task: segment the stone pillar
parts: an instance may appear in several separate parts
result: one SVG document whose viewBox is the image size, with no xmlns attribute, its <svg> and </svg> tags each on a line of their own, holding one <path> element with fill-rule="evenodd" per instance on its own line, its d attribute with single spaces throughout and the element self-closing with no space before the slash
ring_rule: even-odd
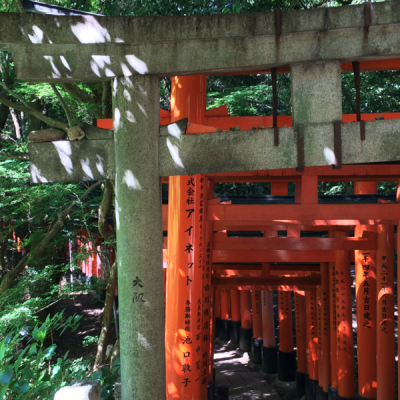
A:
<svg viewBox="0 0 400 400">
<path fill-rule="evenodd" d="M 304 64 L 291 65 L 291 77 L 293 117 L 293 126 L 295 127 L 300 124 L 324 123 L 342 120 L 341 66 L 339 61 L 332 62 L 319 62 Z M 305 147 L 305 158 L 307 159 L 307 150 Z"/>
<path fill-rule="evenodd" d="M 162 221 L 161 183 L 158 166 L 159 90 L 159 85 L 157 76 L 144 76 L 120 77 L 113 80 L 113 97 L 116 176 L 115 199 L 118 254 L 118 275 L 120 314 L 121 372 L 122 400 L 146 400 L 165 399 L 164 305 L 163 292 L 162 251 L 163 246 Z"/>
</svg>

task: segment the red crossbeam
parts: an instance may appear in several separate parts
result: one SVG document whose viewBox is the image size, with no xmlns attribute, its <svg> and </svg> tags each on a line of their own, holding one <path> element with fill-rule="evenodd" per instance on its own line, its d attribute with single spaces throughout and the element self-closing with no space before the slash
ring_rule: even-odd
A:
<svg viewBox="0 0 400 400">
<path fill-rule="evenodd" d="M 223 233 L 214 233 L 213 250 L 303 250 L 307 251 L 322 250 L 377 250 L 377 241 L 372 239 L 354 238 L 289 238 L 270 238 L 266 237 L 244 238 L 228 237 Z"/>
</svg>

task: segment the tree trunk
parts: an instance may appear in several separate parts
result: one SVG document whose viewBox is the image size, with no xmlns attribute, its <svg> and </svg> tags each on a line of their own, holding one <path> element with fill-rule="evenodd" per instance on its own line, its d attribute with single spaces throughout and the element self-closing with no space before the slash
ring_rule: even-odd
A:
<svg viewBox="0 0 400 400">
<path fill-rule="evenodd" d="M 0 218 L 0 280 L 2 279 L 6 271 L 6 251 L 7 239 L 7 235 L 4 231 L 3 224 L 3 222 Z"/>
<path fill-rule="evenodd" d="M 104 364 L 107 346 L 109 339 L 111 321 L 113 317 L 113 306 L 118 273 L 117 266 L 117 261 L 115 261 L 111 268 L 111 270 L 106 282 L 106 295 L 105 304 L 102 316 L 102 327 L 98 342 L 96 356 L 93 369 L 95 371 L 101 369 Z M 103 196 L 99 209 L 98 216 L 98 225 L 99 231 L 105 241 L 111 241 L 114 237 L 114 231 L 111 230 L 108 225 L 108 217 L 111 209 L 113 196 L 113 186 L 111 181 L 105 181 Z M 116 246 L 114 243 L 113 247 L 116 251 Z"/>
<path fill-rule="evenodd" d="M 113 316 L 113 305 L 115 294 L 115 289 L 117 282 L 118 271 L 117 268 L 117 261 L 115 261 L 111 269 L 110 275 L 107 279 L 106 296 L 105 304 L 102 316 L 102 327 L 97 346 L 97 351 L 93 369 L 95 371 L 101 369 L 104 364 L 105 356 L 109 338 L 111 321 Z"/>
<path fill-rule="evenodd" d="M 36 131 L 41 129 L 41 121 L 33 115 L 32 114 L 28 114 L 28 134 L 32 131 Z M 35 100 L 31 102 L 31 107 L 36 110 L 40 112 L 41 110 L 41 102 L 40 98 Z"/>
<path fill-rule="evenodd" d="M 21 129 L 19 123 L 18 118 L 14 109 L 10 108 L 10 112 L 13 123 L 15 137 L 18 139 L 21 139 Z"/>
</svg>

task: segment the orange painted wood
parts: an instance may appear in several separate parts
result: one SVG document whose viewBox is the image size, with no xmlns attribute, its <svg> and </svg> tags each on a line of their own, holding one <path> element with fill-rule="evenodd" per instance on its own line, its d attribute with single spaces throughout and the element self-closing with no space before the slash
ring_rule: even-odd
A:
<svg viewBox="0 0 400 400">
<path fill-rule="evenodd" d="M 221 105 L 223 106 L 216 107 L 205 111 L 205 117 L 228 117 L 229 115 L 227 105 Z"/>
<path fill-rule="evenodd" d="M 377 309 L 377 400 L 392 399 L 395 397 L 395 370 L 393 360 L 395 348 L 394 335 L 394 260 L 393 237 L 394 229 L 392 225 L 382 225 L 377 227 L 378 239 L 377 264 L 376 268 L 377 274 L 377 294 L 378 298 Z"/>
<path fill-rule="evenodd" d="M 360 64 L 360 71 L 369 71 L 392 70 L 396 70 L 400 69 L 400 61 L 399 57 L 394 59 L 383 60 L 361 61 Z M 345 62 L 341 64 L 341 68 L 342 72 L 353 72 L 353 67 L 351 62 Z"/>
<path fill-rule="evenodd" d="M 221 319 L 224 320 L 229 320 L 230 318 L 230 306 L 229 291 L 227 290 L 222 289 L 221 292 Z"/>
<path fill-rule="evenodd" d="M 219 289 L 217 289 L 215 297 L 215 317 L 217 318 L 221 318 L 221 290 Z"/>
<path fill-rule="evenodd" d="M 318 343 L 317 320 L 317 309 L 316 288 L 313 289 L 306 292 L 306 299 L 307 315 L 306 319 L 307 323 L 307 371 L 310 379 L 318 380 Z"/>
<path fill-rule="evenodd" d="M 397 277 L 399 277 L 400 275 L 400 253 L 398 250 L 397 252 Z M 400 249 L 400 234 L 398 234 L 397 235 L 396 241 L 397 243 L 397 248 Z M 397 286 L 397 299 L 400 299 L 400 286 L 398 283 Z M 397 232 L 399 232 L 400 233 L 400 220 L 397 225 Z M 400 377 L 400 369 L 398 369 L 398 380 Z M 400 391 L 398 394 L 398 399 L 400 400 Z M 398 190 L 399 188 L 399 182 L 398 184 Z M 398 365 L 400 361 L 400 360 L 398 360 Z"/>
<path fill-rule="evenodd" d="M 351 291 L 352 279 L 350 273 L 350 257 L 348 251 L 337 251 L 335 267 L 336 301 L 337 327 L 337 344 L 338 366 L 338 395 L 347 398 L 353 398 L 355 389 L 354 361 L 353 344 L 352 317 L 352 308 Z M 345 236 L 347 232 L 336 232 L 337 235 Z"/>
<path fill-rule="evenodd" d="M 318 204 L 318 178 L 316 175 L 312 176 L 307 175 L 303 175 L 295 184 L 295 202 L 298 204 Z"/>
<path fill-rule="evenodd" d="M 268 290 L 261 291 L 262 315 L 262 320 L 263 342 L 263 347 L 275 347 L 276 344 L 275 339 L 274 312 L 273 314 L 273 303 L 272 292 Z"/>
<path fill-rule="evenodd" d="M 251 329 L 252 325 L 251 313 L 250 292 L 249 290 L 242 290 L 239 292 L 240 300 L 240 309 L 241 327 L 244 329 Z"/>
<path fill-rule="evenodd" d="M 320 284 L 320 278 L 319 274 L 314 274 L 309 276 L 303 277 L 274 277 L 272 276 L 267 278 L 261 277 L 212 277 L 212 284 L 216 286 L 221 285 L 229 286 L 233 289 L 242 287 L 243 288 L 247 286 L 250 287 L 266 287 L 267 291 L 269 286 L 274 287 L 287 287 L 287 290 L 297 290 L 297 287 L 303 286 L 312 286 Z M 289 287 L 296 287 L 296 289 L 289 289 Z"/>
<path fill-rule="evenodd" d="M 292 317 L 291 294 L 290 292 L 279 291 L 278 296 L 278 307 L 279 329 L 279 347 L 280 351 L 285 352 L 293 352 L 293 334 Z"/>
<path fill-rule="evenodd" d="M 273 270 L 268 274 L 263 274 L 263 270 L 218 270 L 212 277 L 234 277 L 232 276 L 240 277 L 261 276 L 259 277 L 278 276 L 307 276 L 314 271 L 306 271 L 284 270 Z M 268 262 L 264 264 L 269 264 Z"/>
<path fill-rule="evenodd" d="M 208 371 L 206 379 L 209 381 L 213 381 L 213 367 L 215 335 L 215 329 L 214 306 L 213 301 L 215 289 L 211 286 L 212 266 L 212 261 L 211 257 L 212 253 L 212 235 L 213 237 L 212 224 L 209 220 L 204 222 L 205 230 L 205 240 L 204 249 L 205 253 L 203 256 L 203 317 L 203 333 L 202 354 L 208 353 L 208 357 L 207 361 L 208 365 Z M 209 181 L 206 177 L 204 184 L 206 191 L 206 199 L 208 200 L 214 198 L 214 182 Z M 209 322 L 209 338 L 207 341 L 204 336 L 207 330 L 207 322 Z M 204 390 L 202 390 L 202 395 L 204 394 Z M 205 207 L 207 213 L 207 206 L 206 208 Z"/>
<path fill-rule="evenodd" d="M 217 221 L 229 221 L 230 225 L 234 221 L 240 222 L 246 225 L 251 221 L 257 221 L 258 224 L 270 225 L 272 221 L 275 223 L 288 224 L 317 224 L 321 226 L 330 224 L 339 225 L 357 225 L 370 223 L 386 223 L 386 221 L 394 221 L 400 217 L 400 204 L 391 204 L 290 204 L 284 205 L 280 204 L 262 205 L 210 205 L 207 218 Z"/>
<path fill-rule="evenodd" d="M 273 237 L 275 238 L 254 237 L 250 238 L 240 237 L 228 237 L 222 233 L 215 233 L 213 243 L 214 250 L 291 250 L 312 251 L 316 249 L 320 251 L 325 250 L 376 250 L 377 246 L 376 240 L 364 238 L 297 238 L 291 237 L 283 238 Z"/>
<path fill-rule="evenodd" d="M 319 182 L 323 181 L 327 182 L 332 181 L 358 181 L 364 180 L 368 181 L 377 180 L 396 180 L 400 173 L 400 165 L 396 164 L 365 164 L 361 165 L 343 165 L 341 169 L 334 169 L 330 166 L 306 167 L 303 173 L 297 172 L 295 168 L 234 172 L 207 174 L 210 179 L 216 182 L 249 182 L 253 181 L 268 182 L 275 180 L 297 181 L 303 176 L 317 176 Z"/>
<path fill-rule="evenodd" d="M 329 305 L 330 300 L 329 281 L 329 276 L 330 272 L 328 263 L 321 264 L 321 283 L 320 287 L 321 303 L 321 315 L 320 352 L 319 364 L 321 364 L 319 383 L 325 393 L 328 393 L 328 388 L 331 381 L 331 357 L 330 352 L 331 348 L 330 337 L 331 332 L 330 325 L 330 315 L 331 311 Z"/>
<path fill-rule="evenodd" d="M 253 338 L 258 339 L 262 339 L 262 316 L 261 295 L 260 290 L 256 290 L 252 289 L 251 292 L 252 317 L 253 325 Z"/>
<path fill-rule="evenodd" d="M 201 374 L 203 370 L 208 374 L 208 365 L 202 366 L 202 354 L 195 349 L 202 344 L 202 307 L 203 295 L 202 291 L 203 241 L 203 228 L 204 218 L 203 209 L 200 205 L 201 179 L 204 183 L 204 176 L 178 176 L 170 177 L 169 183 L 168 228 L 168 268 L 166 322 L 166 366 L 167 400 L 187 399 L 200 400 L 202 393 L 206 393 L 207 380 L 202 385 Z M 206 76 L 171 77 L 171 123 L 184 118 L 188 118 L 188 122 L 203 125 L 205 116 L 206 92 Z M 194 211 L 188 216 L 187 210 L 189 204 Z M 200 216 L 203 220 L 200 228 Z M 201 369 L 196 369 L 199 364 Z"/>
<path fill-rule="evenodd" d="M 376 295 L 376 248 L 362 251 L 355 250 L 356 297 L 357 319 L 357 341 L 358 363 L 358 391 L 363 398 L 376 399 L 377 379 L 376 348 L 377 329 L 376 322 Z M 354 194 L 373 194 L 377 193 L 377 182 L 354 182 Z M 376 227 L 368 225 L 360 225 L 355 227 L 355 236 L 360 237 L 373 233 L 376 237 Z"/>
<path fill-rule="evenodd" d="M 294 291 L 295 307 L 296 338 L 297 356 L 297 371 L 304 373 L 308 372 L 307 371 L 307 361 L 306 346 L 307 348 L 306 335 L 307 328 L 306 319 L 306 296 L 304 291 Z"/>
<path fill-rule="evenodd" d="M 317 351 L 318 359 L 318 385 L 322 387 L 323 374 L 322 370 L 321 355 L 322 351 L 321 346 L 322 320 L 321 312 L 322 308 L 321 287 L 319 284 L 316 288 L 316 292 L 317 314 L 317 327 L 318 347 Z"/>
<path fill-rule="evenodd" d="M 338 385 L 338 367 L 337 360 L 338 362 L 337 347 L 337 316 L 336 293 L 336 275 L 335 262 L 329 262 L 329 307 L 331 311 L 330 316 L 330 353 L 331 357 L 330 362 L 330 368 L 331 374 L 330 381 L 333 388 L 337 389 Z M 333 232 L 328 233 L 330 236 L 336 234 Z"/>
<path fill-rule="evenodd" d="M 237 290 L 231 290 L 230 292 L 231 306 L 231 320 L 233 321 L 240 322 L 241 318 L 240 317 L 240 310 L 239 291 Z"/>
<path fill-rule="evenodd" d="M 322 250 L 308 251 L 270 250 L 265 251 L 243 250 L 233 250 L 229 251 L 221 250 L 213 250 L 213 261 L 217 263 L 249 262 L 276 262 L 280 263 L 291 262 L 302 262 L 306 263 L 323 262 L 330 262 L 335 260 L 335 252 Z"/>
</svg>

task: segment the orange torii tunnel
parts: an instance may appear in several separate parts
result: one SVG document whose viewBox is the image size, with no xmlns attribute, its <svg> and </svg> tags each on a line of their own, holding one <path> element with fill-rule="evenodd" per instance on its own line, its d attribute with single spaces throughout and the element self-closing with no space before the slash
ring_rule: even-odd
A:
<svg viewBox="0 0 400 400">
<path fill-rule="evenodd" d="M 361 398 L 393 398 L 385 394 L 379 397 L 378 373 L 374 355 L 379 359 L 379 345 L 389 353 L 392 346 L 383 333 L 393 334 L 393 283 L 394 229 L 399 213 L 396 199 L 376 195 L 377 181 L 397 181 L 400 165 L 343 165 L 341 169 L 326 167 L 305 168 L 303 173 L 293 169 L 170 177 L 168 205 L 163 205 L 163 229 L 168 232 L 166 280 L 166 331 L 167 399 L 211 399 L 215 386 L 213 367 L 214 341 L 226 343 L 240 355 L 247 352 L 250 357 L 249 366 L 288 392 L 307 399 L 352 399 L 356 391 L 354 369 L 351 284 L 350 264 L 355 263 L 357 304 L 358 362 L 358 392 Z M 177 117 L 187 118 L 187 134 L 201 133 L 210 128 L 203 125 L 207 119 L 218 118 L 222 127 L 226 127 L 231 117 L 226 116 L 226 107 L 205 111 L 205 76 L 173 77 L 172 84 L 171 114 L 161 111 L 161 121 L 167 125 Z M 215 182 L 271 182 L 271 199 L 287 197 L 286 204 L 237 204 L 238 198 L 232 197 L 232 201 L 214 197 Z M 323 198 L 318 198 L 318 186 L 320 182 L 353 181 L 358 201 L 363 200 L 362 205 L 325 203 Z M 272 292 L 278 290 L 278 348 L 276 344 Z M 381 255 L 381 300 L 377 297 L 376 278 L 376 253 Z M 394 390 L 394 366 L 386 363 L 387 373 L 381 375 L 382 383 L 393 377 L 389 386 Z M 377 335 L 376 309 L 384 310 L 383 317 L 378 315 L 382 333 Z M 288 197 L 288 182 L 295 182 L 295 198 Z M 98 120 L 98 126 L 110 129 L 112 120 Z M 233 117 L 235 123 L 246 124 L 250 117 Z M 295 321 L 292 314 L 292 296 L 294 303 Z M 303 234 L 315 232 L 311 237 Z"/>
</svg>

